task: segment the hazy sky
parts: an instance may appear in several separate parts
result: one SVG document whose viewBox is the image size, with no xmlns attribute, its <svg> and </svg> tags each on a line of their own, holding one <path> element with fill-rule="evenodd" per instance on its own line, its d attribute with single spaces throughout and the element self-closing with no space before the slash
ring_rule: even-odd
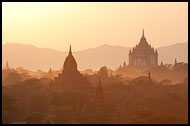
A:
<svg viewBox="0 0 190 126">
<path fill-rule="evenodd" d="M 72 44 L 72 49 L 75 51 L 96 47 L 104 44 L 115 45 L 119 45 L 129 47 L 135 46 L 139 41 L 142 34 L 142 30 L 144 27 L 147 41 L 152 44 L 155 48 L 159 47 L 188 41 L 188 2 L 175 2 L 171 3 L 167 2 L 160 3 L 154 2 L 150 3 L 146 2 L 142 3 L 134 2 L 135 3 L 127 2 L 111 2 L 107 3 L 101 2 L 92 3 L 86 2 L 73 3 L 65 2 L 50 3 L 50 2 L 45 3 L 25 2 L 3 2 L 2 15 L 2 36 L 3 34 L 2 44 L 9 43 L 16 43 L 31 44 L 40 47 L 50 48 L 63 51 L 68 51 L 69 44 Z"/>
</svg>

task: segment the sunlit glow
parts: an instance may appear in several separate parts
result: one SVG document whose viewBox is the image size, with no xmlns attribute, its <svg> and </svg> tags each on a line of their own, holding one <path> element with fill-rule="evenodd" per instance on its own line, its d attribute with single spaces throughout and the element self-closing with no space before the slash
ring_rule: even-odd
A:
<svg viewBox="0 0 190 126">
<path fill-rule="evenodd" d="M 107 3 L 92 3 L 86 2 L 68 3 L 70 2 L 62 3 L 58 2 L 54 3 L 49 2 L 45 3 L 39 2 L 40 3 L 30 2 L 13 2 L 9 3 L 3 2 L 2 16 L 3 36 L 2 43 L 19 43 L 37 45 L 35 46 L 52 48 L 58 50 L 66 51 L 69 44 L 75 45 L 73 47 L 73 51 L 85 49 L 92 47 L 96 47 L 104 44 L 128 46 L 133 46 L 138 43 L 141 35 L 142 28 L 145 28 L 145 34 L 148 40 L 154 47 L 158 47 L 183 42 L 187 42 L 188 38 L 188 15 L 188 4 L 186 3 L 148 3 L 117 3 L 113 2 Z"/>
</svg>

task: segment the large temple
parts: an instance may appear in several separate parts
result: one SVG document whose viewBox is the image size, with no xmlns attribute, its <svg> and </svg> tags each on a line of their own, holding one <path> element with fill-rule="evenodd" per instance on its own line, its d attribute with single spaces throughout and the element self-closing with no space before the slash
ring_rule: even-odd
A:
<svg viewBox="0 0 190 126">
<path fill-rule="evenodd" d="M 71 45 L 70 48 L 68 56 L 67 56 L 63 65 L 63 69 L 61 73 L 60 73 L 57 78 L 56 76 L 50 85 L 49 89 L 51 94 L 56 93 L 61 93 L 59 94 L 66 93 L 73 94 L 73 96 L 77 94 L 79 96 L 75 102 L 72 107 L 73 107 L 71 111 L 72 117 L 70 121 L 73 123 L 80 123 L 81 118 L 88 117 L 90 116 L 92 119 L 92 123 L 97 121 L 96 116 L 101 113 L 103 112 L 104 104 L 105 104 L 104 100 L 104 93 L 103 88 L 101 84 L 101 80 L 99 78 L 99 83 L 97 87 L 93 87 L 86 77 L 81 74 L 77 69 L 77 63 L 73 55 L 71 49 Z M 53 110 L 49 110 L 50 114 L 54 115 L 54 114 Z"/>
<path fill-rule="evenodd" d="M 153 50 L 155 49 L 149 44 L 148 43 L 145 37 L 144 32 L 144 28 L 143 31 L 142 36 L 139 43 L 136 47 L 129 51 L 129 65 L 130 67 L 141 68 L 147 68 L 154 67 L 158 66 L 158 55 L 157 50 Z"/>
<path fill-rule="evenodd" d="M 54 84 L 55 86 L 57 91 L 64 91 L 62 90 L 69 91 L 74 91 L 86 93 L 89 95 L 91 95 L 90 93 L 93 88 L 90 83 L 77 69 L 77 63 L 75 59 L 72 54 L 71 47 L 70 45 L 70 50 L 68 55 L 65 60 L 63 67 L 62 73 L 59 74 L 57 78 L 56 76 L 54 80 Z"/>
</svg>

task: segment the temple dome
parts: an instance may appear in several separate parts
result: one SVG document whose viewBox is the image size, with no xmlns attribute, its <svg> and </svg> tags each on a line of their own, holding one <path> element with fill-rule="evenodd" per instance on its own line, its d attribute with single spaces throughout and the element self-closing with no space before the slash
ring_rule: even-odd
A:
<svg viewBox="0 0 190 126">
<path fill-rule="evenodd" d="M 64 67 L 63 65 L 64 69 L 62 70 L 67 71 L 77 71 L 77 65 L 76 61 L 73 56 L 72 53 L 71 49 L 71 45 L 70 44 L 70 49 L 69 54 L 66 58 L 64 63 Z"/>
</svg>

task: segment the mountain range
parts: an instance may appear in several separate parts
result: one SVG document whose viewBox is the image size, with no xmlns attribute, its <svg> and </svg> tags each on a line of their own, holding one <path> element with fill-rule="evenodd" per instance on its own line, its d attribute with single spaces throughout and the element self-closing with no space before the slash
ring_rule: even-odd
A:
<svg viewBox="0 0 190 126">
<path fill-rule="evenodd" d="M 49 68 L 56 69 L 54 70 L 60 69 L 63 65 L 65 59 L 68 54 L 68 52 L 57 51 L 52 49 L 46 48 L 41 48 L 31 45 L 27 45 L 15 43 L 9 43 L 2 46 L 2 64 L 4 67 L 7 60 L 11 68 L 12 67 L 22 67 L 26 69 L 33 70 L 39 70 L 37 69 L 46 70 L 46 72 Z M 128 54 L 131 47 L 117 46 L 113 46 L 105 44 L 104 45 L 94 48 L 90 48 L 86 50 L 79 51 L 73 52 L 73 54 L 77 62 L 79 71 L 80 70 L 89 69 L 97 70 L 101 68 L 99 67 L 106 66 L 111 69 L 115 70 L 119 65 L 123 65 L 124 61 L 128 64 Z M 157 48 L 158 54 L 158 59 L 159 65 L 162 60 L 163 63 L 172 64 L 174 63 L 175 58 L 180 62 L 188 62 L 188 42 L 185 43 L 178 43 L 173 45 Z M 68 50 L 69 52 L 69 48 L 68 46 Z"/>
</svg>

